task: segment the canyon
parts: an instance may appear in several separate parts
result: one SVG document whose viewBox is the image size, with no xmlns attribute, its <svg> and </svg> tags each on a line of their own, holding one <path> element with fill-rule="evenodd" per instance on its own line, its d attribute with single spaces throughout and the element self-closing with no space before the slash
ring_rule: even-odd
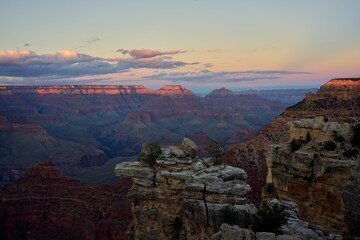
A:
<svg viewBox="0 0 360 240">
<path fill-rule="evenodd" d="M 140 85 L 127 86 L 109 85 L 56 85 L 54 86 L 0 86 L 0 185 L 11 184 L 32 166 L 44 160 L 51 159 L 62 171 L 65 175 L 94 183 L 110 182 L 117 180 L 111 173 L 117 161 L 126 161 L 140 152 L 143 142 L 158 142 L 162 144 L 171 144 L 187 137 L 197 139 L 199 147 L 203 148 L 214 139 L 226 145 L 247 140 L 274 117 L 283 111 L 286 105 L 282 103 L 265 99 L 256 95 L 237 95 L 226 89 L 216 90 L 204 97 L 200 97 L 180 85 L 166 85 L 155 91 Z"/>
<path fill-rule="evenodd" d="M 355 78 L 331 79 L 315 93 L 307 93 L 302 101 L 288 108 L 252 137 L 264 122 L 256 113 L 261 112 L 267 117 L 285 105 L 252 95 L 240 95 L 224 88 L 216 90 L 204 97 L 199 97 L 180 86 L 166 86 L 158 90 L 148 90 L 142 87 L 100 87 L 90 90 L 84 86 L 55 87 L 50 91 L 45 91 L 46 87 L 3 87 L 0 96 L 1 114 L 0 155 L 12 170 L 1 176 L 8 182 L 16 182 L 0 189 L 1 226 L 0 234 L 10 239 L 12 234 L 21 237 L 85 239 L 232 239 L 231 236 L 240 236 L 246 239 L 340 239 L 338 235 L 327 234 L 327 230 L 354 237 L 359 237 L 359 156 L 358 134 L 360 111 L 360 79 Z M 284 207 L 288 222 L 279 229 L 280 233 L 256 232 L 249 229 L 263 204 L 279 204 Z M 148 140 L 162 144 L 162 152 L 152 165 L 134 157 Z M 69 176 L 83 175 L 82 169 L 88 169 L 90 178 L 111 177 L 114 183 L 105 185 L 91 185 L 77 180 L 64 177 L 59 169 Z M 230 145 L 222 158 L 223 163 L 206 154 L 205 147 L 214 139 Z M 32 157 L 27 148 L 46 159 L 56 158 L 53 162 L 44 162 L 28 170 L 40 160 Z M 6 160 L 19 149 L 24 149 L 24 154 L 15 163 Z M 238 227 L 224 224 L 225 215 L 228 211 L 237 219 L 232 219 Z M 115 182 L 114 169 L 120 181 Z M 60 228 L 63 235 L 54 235 Z M 194 141 L 183 139 L 191 135 Z M 197 155 L 190 149 L 195 146 Z M 115 94 L 103 94 L 105 90 Z M 219 133 L 230 134 L 225 137 Z M 176 146 L 182 139 L 184 143 Z M 50 149 L 51 155 L 45 155 Z M 164 137 L 159 137 L 159 131 Z"/>
</svg>

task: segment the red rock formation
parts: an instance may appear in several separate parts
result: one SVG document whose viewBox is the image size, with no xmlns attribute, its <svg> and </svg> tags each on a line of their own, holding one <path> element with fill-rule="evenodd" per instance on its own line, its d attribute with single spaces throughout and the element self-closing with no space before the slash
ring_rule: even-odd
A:
<svg viewBox="0 0 360 240">
<path fill-rule="evenodd" d="M 0 189 L 0 233 L 1 239 L 120 239 L 124 239 L 125 232 L 131 219 L 131 213 L 129 205 L 126 199 L 126 194 L 131 184 L 129 179 L 121 179 L 118 183 L 111 185 L 92 186 L 73 179 L 63 177 L 59 170 L 49 160 L 34 167 L 26 173 L 26 175 L 13 185 Z"/>
<path fill-rule="evenodd" d="M 300 118 L 313 118 L 317 116 L 323 116 L 329 121 L 335 121 L 340 123 L 351 122 L 358 122 L 360 115 L 360 96 L 359 79 L 337 79 L 331 80 L 319 89 L 316 94 L 308 94 L 303 101 L 289 108 L 277 118 L 273 120 L 271 124 L 263 128 L 256 136 L 247 142 L 237 144 L 230 146 L 225 159 L 226 163 L 231 163 L 232 165 L 241 167 L 248 173 L 248 182 L 252 189 L 251 194 L 249 198 L 256 204 L 260 204 L 261 189 L 266 182 L 267 171 L 266 156 L 267 149 L 270 144 L 284 143 L 290 140 L 289 135 L 287 122 Z"/>
<path fill-rule="evenodd" d="M 162 87 L 155 93 L 162 95 L 193 95 L 195 94 L 191 91 L 187 89 L 183 86 L 179 85 L 166 85 Z"/>
<path fill-rule="evenodd" d="M 360 78 L 339 78 L 331 80 L 321 87 L 317 94 L 318 98 L 325 97 L 335 97 L 339 99 L 348 99 L 355 98 L 359 96 L 360 88 Z"/>
</svg>

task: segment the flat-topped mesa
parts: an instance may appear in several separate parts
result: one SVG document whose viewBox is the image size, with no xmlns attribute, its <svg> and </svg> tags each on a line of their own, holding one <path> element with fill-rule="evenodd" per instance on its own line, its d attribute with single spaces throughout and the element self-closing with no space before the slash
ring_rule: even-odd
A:
<svg viewBox="0 0 360 240">
<path fill-rule="evenodd" d="M 191 91 L 185 88 L 184 86 L 180 85 L 165 85 L 160 88 L 160 89 L 156 91 L 157 94 L 164 95 L 193 95 L 195 94 Z"/>
<path fill-rule="evenodd" d="M 132 202 L 132 209 L 134 216 L 132 227 L 129 232 L 130 239 L 145 239 L 151 237 L 155 239 L 206 239 L 212 236 L 220 227 L 225 208 L 230 207 L 237 219 L 237 226 L 247 227 L 251 224 L 256 212 L 255 206 L 248 201 L 246 195 L 250 188 L 246 181 L 247 175 L 243 169 L 221 164 L 217 165 L 214 158 L 200 159 L 196 154 L 196 144 L 189 139 L 184 139 L 180 146 L 161 147 L 161 155 L 157 158 L 153 165 L 139 161 L 118 163 L 115 169 L 116 176 L 127 176 L 133 178 L 133 185 L 128 196 Z"/>
<path fill-rule="evenodd" d="M 329 81 L 320 88 L 316 94 L 316 96 L 321 98 L 324 97 L 335 97 L 338 99 L 345 99 L 343 100 L 351 99 L 355 99 L 360 97 L 360 78 L 337 78 Z"/>
<path fill-rule="evenodd" d="M 111 94 L 148 94 L 155 93 L 155 90 L 148 89 L 141 85 L 46 85 L 42 86 L 2 86 L 0 89 L 0 94 L 8 94 L 10 93 L 15 94 L 19 93 L 20 94 L 41 94 L 39 95 L 48 94 Z"/>
<path fill-rule="evenodd" d="M 47 94 L 88 94 L 107 94 L 111 95 L 116 94 L 147 94 L 170 95 L 194 95 L 193 92 L 180 85 L 166 85 L 157 90 L 147 88 L 142 85 L 55 85 L 33 86 L 28 86 L 0 86 L 0 95 L 19 94 L 38 94 L 42 95 Z"/>
<path fill-rule="evenodd" d="M 337 78 L 333 79 L 329 81 L 325 84 L 325 86 L 328 85 L 360 85 L 360 78 Z"/>
</svg>

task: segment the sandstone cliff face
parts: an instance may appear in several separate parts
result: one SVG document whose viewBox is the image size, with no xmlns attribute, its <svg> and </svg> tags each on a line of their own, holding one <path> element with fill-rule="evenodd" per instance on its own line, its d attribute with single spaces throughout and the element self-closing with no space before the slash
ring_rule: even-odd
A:
<svg viewBox="0 0 360 240">
<path fill-rule="evenodd" d="M 354 211 L 359 211 L 359 209 L 355 209 L 347 204 L 344 198 L 344 185 L 352 181 L 353 176 L 352 169 L 357 169 L 359 164 L 360 158 L 358 154 L 352 157 L 348 157 L 344 156 L 344 152 L 350 149 L 354 149 L 350 143 L 353 125 L 347 123 L 341 124 L 334 122 L 324 122 L 322 118 L 315 119 L 302 119 L 289 122 L 291 139 L 303 139 L 302 143 L 294 149 L 293 143 L 288 143 L 275 145 L 271 145 L 271 149 L 268 154 L 268 163 L 270 170 L 272 180 L 280 198 L 293 201 L 299 204 L 300 210 L 300 215 L 303 219 L 322 226 L 333 231 L 345 232 L 354 222 L 345 222 L 346 211 L 350 208 Z M 335 140 L 341 138 L 341 142 Z M 331 141 L 334 145 L 328 143 Z"/>
<path fill-rule="evenodd" d="M 348 99 L 356 98 L 359 96 L 360 86 L 360 78 L 337 78 L 339 79 L 335 79 L 331 80 L 321 87 L 319 93 L 317 94 L 319 98 L 324 97 L 335 97 L 335 98 L 347 100 Z"/>
<path fill-rule="evenodd" d="M 319 89 L 316 94 L 309 93 L 302 102 L 286 109 L 285 112 L 273 120 L 272 123 L 262 129 L 257 136 L 246 142 L 230 146 L 226 156 L 226 163 L 243 168 L 248 173 L 248 182 L 252 189 L 249 198 L 256 204 L 260 204 L 261 189 L 266 182 L 267 171 L 266 154 L 269 145 L 290 142 L 290 138 L 288 122 L 294 120 L 301 118 L 314 118 L 318 116 L 322 116 L 328 121 L 332 121 L 342 123 L 354 123 L 359 122 L 360 112 L 360 89 L 359 85 L 360 79 L 356 78 L 350 79 L 340 79 L 331 80 Z M 335 95 L 331 94 L 335 91 Z"/>
<path fill-rule="evenodd" d="M 166 85 L 162 87 L 155 93 L 157 93 L 161 95 L 193 95 L 195 94 L 191 91 L 180 85 Z"/>
<path fill-rule="evenodd" d="M 242 169 L 221 165 L 214 165 L 214 159 L 190 158 L 182 149 L 175 147 L 163 147 L 161 155 L 153 166 L 137 161 L 117 164 L 115 171 L 118 176 L 128 176 L 133 178 L 133 185 L 128 196 L 133 205 L 131 206 L 134 218 L 129 230 L 128 237 L 134 239 L 207 239 L 219 229 L 222 221 L 222 214 L 226 206 L 231 207 L 233 212 L 237 217 L 237 224 L 243 227 L 249 226 L 257 209 L 247 201 L 246 195 L 250 188 L 246 183 L 246 174 Z"/>
<path fill-rule="evenodd" d="M 46 161 L 30 169 L 19 181 L 12 185 L 0 189 L 0 239 L 105 239 L 116 239 L 120 240 L 125 238 L 125 232 L 131 219 L 131 213 L 128 202 L 126 198 L 126 194 L 131 183 L 128 178 L 120 182 L 112 185 L 92 186 L 73 179 L 65 178 L 60 172 L 58 168 L 54 166 L 52 162 Z"/>
</svg>

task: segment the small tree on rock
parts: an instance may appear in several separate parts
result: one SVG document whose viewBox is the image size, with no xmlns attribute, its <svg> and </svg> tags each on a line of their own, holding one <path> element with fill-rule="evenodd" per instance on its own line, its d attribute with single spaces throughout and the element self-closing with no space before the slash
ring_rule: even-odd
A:
<svg viewBox="0 0 360 240">
<path fill-rule="evenodd" d="M 153 166 L 155 164 L 156 160 L 162 153 L 162 151 L 160 145 L 156 143 L 150 143 L 145 145 L 144 146 L 142 152 L 137 156 L 137 160 L 141 162 L 143 162 L 149 164 Z"/>
<path fill-rule="evenodd" d="M 225 150 L 224 146 L 219 143 L 215 141 L 212 141 L 205 149 L 211 156 L 215 158 L 216 163 L 218 164 L 222 163 L 222 157 L 224 154 Z"/>
</svg>

